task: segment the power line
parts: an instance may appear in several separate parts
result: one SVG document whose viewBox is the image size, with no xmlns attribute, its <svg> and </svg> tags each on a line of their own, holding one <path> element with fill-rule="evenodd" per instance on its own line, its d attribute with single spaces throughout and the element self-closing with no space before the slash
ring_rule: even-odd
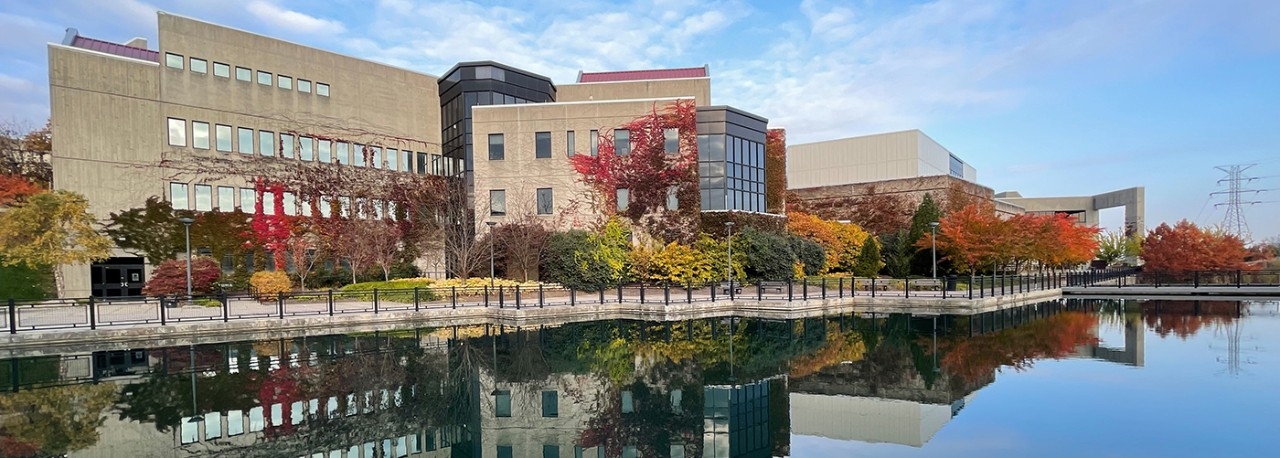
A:
<svg viewBox="0 0 1280 458">
<path fill-rule="evenodd" d="M 1226 195 L 1226 202 L 1216 203 L 1214 207 L 1225 206 L 1226 210 L 1222 225 L 1226 231 L 1244 240 L 1250 240 L 1251 234 L 1242 207 L 1248 205 L 1253 205 L 1272 202 L 1270 201 L 1256 200 L 1256 196 L 1264 192 L 1272 191 L 1276 189 L 1264 189 L 1246 188 L 1245 185 L 1254 181 L 1269 177 L 1254 177 L 1243 174 L 1249 169 L 1255 167 L 1257 163 L 1216 166 L 1215 168 L 1227 174 L 1225 178 L 1218 180 L 1219 185 L 1225 183 L 1229 186 L 1227 191 L 1210 192 L 1210 197 L 1221 195 Z"/>
</svg>

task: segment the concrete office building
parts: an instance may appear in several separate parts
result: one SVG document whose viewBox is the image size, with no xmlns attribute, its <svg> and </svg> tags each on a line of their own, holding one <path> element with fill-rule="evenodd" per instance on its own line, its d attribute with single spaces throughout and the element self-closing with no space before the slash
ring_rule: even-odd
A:
<svg viewBox="0 0 1280 458">
<path fill-rule="evenodd" d="M 688 184 L 702 202 L 671 200 L 668 207 L 763 212 L 764 178 L 763 146 L 767 120 L 734 108 L 710 106 L 710 79 L 707 67 L 580 74 L 577 82 L 557 86 L 548 78 L 494 62 L 461 62 L 440 78 L 162 12 L 158 16 L 158 44 L 138 38 L 122 44 L 88 38 L 71 28 L 62 42 L 48 44 L 55 187 L 87 196 L 92 214 L 104 221 L 110 213 L 141 206 L 148 197 L 160 196 L 179 210 L 252 212 L 259 201 L 269 213 L 279 199 L 287 214 L 330 217 L 329 208 L 341 208 L 344 216 L 391 217 L 396 214 L 397 202 L 374 195 L 307 195 L 305 190 L 286 190 L 277 194 L 254 189 L 254 174 L 211 174 L 202 166 L 211 163 L 275 167 L 335 167 L 357 175 L 414 174 L 448 176 L 464 180 L 477 223 L 510 221 L 508 209 L 527 210 L 553 229 L 583 227 L 599 215 L 599 209 L 581 204 L 589 200 L 567 156 L 592 153 L 600 135 L 610 133 L 618 145 L 627 144 L 627 132 L 614 129 L 680 99 L 696 104 L 699 144 L 706 144 L 700 163 L 704 179 Z M 92 265 L 63 266 L 67 297 L 139 295 L 151 269 L 138 254 L 115 250 L 110 259 Z M 443 276 L 443 253 L 435 253 L 419 264 L 434 266 L 427 275 Z M 251 270 L 252 259 L 232 262 Z"/>
<path fill-rule="evenodd" d="M 1022 208 L 1026 213 L 1041 214 L 1055 214 L 1060 213 L 1072 216 L 1078 224 L 1093 226 L 1099 225 L 1099 210 L 1124 206 L 1125 212 L 1123 232 L 1126 236 L 1136 234 L 1145 234 L 1145 187 L 1134 187 L 1091 196 L 1057 197 L 1023 197 L 1019 192 L 1002 192 L 994 196 L 997 202 Z"/>
</svg>

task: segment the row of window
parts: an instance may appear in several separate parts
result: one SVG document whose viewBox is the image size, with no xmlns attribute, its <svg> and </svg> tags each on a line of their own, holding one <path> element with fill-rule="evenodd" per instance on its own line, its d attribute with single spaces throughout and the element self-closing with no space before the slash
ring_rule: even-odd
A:
<svg viewBox="0 0 1280 458">
<path fill-rule="evenodd" d="M 350 393 L 345 396 L 345 403 L 340 404 L 339 396 L 328 397 L 322 412 L 320 405 L 321 400 L 315 399 L 294 401 L 287 405 L 282 403 L 253 407 L 246 412 L 242 410 L 228 410 L 225 415 L 220 412 L 208 412 L 203 415 L 204 435 L 199 434 L 197 423 L 188 421 L 190 417 L 184 418 L 181 439 L 183 444 L 200 441 L 202 437 L 207 440 L 238 436 L 247 432 L 262 432 L 267 426 L 280 427 L 301 424 L 305 421 L 317 419 L 322 417 L 331 419 L 389 409 L 393 404 L 399 408 L 403 403 L 403 394 L 399 388 L 390 390 L 370 391 L 363 393 Z M 226 420 L 226 430 L 224 435 L 223 428 L 223 420 L 224 416 Z M 286 424 L 285 416 L 289 417 Z"/>
<path fill-rule="evenodd" d="M 294 90 L 294 78 L 283 74 L 276 75 L 258 69 L 256 73 L 256 81 L 262 85 L 270 86 L 274 85 L 281 89 Z M 305 93 L 313 93 L 319 96 L 330 97 L 330 84 L 298 78 L 296 86 L 298 92 Z M 191 73 L 206 75 L 210 73 L 209 61 L 201 58 L 190 57 L 188 61 Z M 165 65 L 171 69 L 184 70 L 184 56 L 180 54 L 165 52 Z M 212 74 L 216 77 L 231 79 L 232 70 L 230 65 L 215 61 L 212 65 Z M 253 69 L 237 66 L 234 70 L 236 81 L 251 82 L 254 74 Z"/>
<path fill-rule="evenodd" d="M 535 159 L 552 158 L 552 132 L 535 132 Z M 489 160 L 505 160 L 505 136 L 501 133 L 493 133 L 488 135 L 488 148 Z M 630 141 L 630 132 L 626 129 L 614 129 L 614 150 L 617 155 L 629 155 L 633 150 L 633 146 Z M 664 133 L 664 151 L 668 154 L 677 154 L 679 150 L 679 141 L 678 128 L 665 128 Z M 566 155 L 571 156 L 575 155 L 576 132 L 571 130 L 565 132 L 566 146 Z M 598 155 L 599 140 L 599 130 L 590 130 L 590 153 L 592 157 Z"/>
<path fill-rule="evenodd" d="M 395 171 L 413 172 L 416 158 L 416 173 L 423 174 L 451 176 L 461 171 L 460 160 L 422 152 L 335 140 L 320 137 L 280 132 L 277 137 L 276 132 L 206 122 L 169 117 L 167 121 L 167 137 L 169 146 L 182 147 L 190 146 L 197 149 L 213 149 L 220 152 L 230 153 L 235 152 L 248 156 L 278 157 L 331 164 L 350 165 Z"/>
<path fill-rule="evenodd" d="M 359 219 L 380 219 L 389 218 L 396 221 L 402 217 L 403 206 L 394 201 L 385 201 L 377 199 L 353 198 L 349 196 L 321 196 L 314 203 L 310 198 L 286 191 L 279 196 L 273 192 L 262 192 L 261 197 L 264 215 L 275 215 L 276 199 L 280 197 L 284 214 L 290 216 L 305 216 L 309 217 L 318 212 L 321 217 L 330 218 L 336 211 L 339 216 L 346 218 L 354 216 Z M 244 213 L 254 213 L 259 194 L 252 188 L 238 188 L 212 185 L 171 182 L 169 186 L 169 201 L 174 210 L 212 211 L 231 212 L 238 208 Z M 238 194 L 239 205 L 235 202 Z M 192 188 L 195 192 L 192 200 Z"/>
<path fill-rule="evenodd" d="M 554 211 L 553 202 L 553 188 L 536 188 L 536 214 L 541 215 L 552 215 Z M 494 189 L 489 192 L 490 216 L 506 216 L 506 189 Z M 629 205 L 630 195 L 628 188 L 618 188 L 616 192 L 617 211 L 626 211 Z M 678 187 L 672 187 L 667 190 L 665 206 L 667 210 L 679 210 Z"/>
</svg>

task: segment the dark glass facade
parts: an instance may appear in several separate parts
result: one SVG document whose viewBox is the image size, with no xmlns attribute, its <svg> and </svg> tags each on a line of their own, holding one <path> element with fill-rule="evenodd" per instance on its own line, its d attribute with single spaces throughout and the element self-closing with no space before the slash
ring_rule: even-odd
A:
<svg viewBox="0 0 1280 458">
<path fill-rule="evenodd" d="M 765 212 L 765 182 L 764 163 L 767 123 L 766 119 L 729 107 L 699 107 L 697 113 L 699 164 L 699 186 L 703 211 L 730 210 L 758 212 Z"/>
<path fill-rule="evenodd" d="M 494 62 L 460 62 L 439 80 L 439 93 L 441 102 L 442 144 L 443 157 L 455 160 L 460 166 L 457 170 L 469 174 L 473 170 L 472 119 L 472 107 L 480 105 L 496 105 L 534 103 L 547 103 L 555 101 L 555 86 L 548 78 Z"/>
</svg>

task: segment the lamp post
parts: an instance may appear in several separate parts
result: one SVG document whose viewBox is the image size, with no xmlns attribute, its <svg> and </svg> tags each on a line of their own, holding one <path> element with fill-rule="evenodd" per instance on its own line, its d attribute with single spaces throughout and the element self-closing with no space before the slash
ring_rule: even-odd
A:
<svg viewBox="0 0 1280 458">
<path fill-rule="evenodd" d="M 490 242 L 490 278 L 491 282 L 490 287 L 494 287 L 495 283 L 494 247 L 494 237 L 493 230 L 497 223 L 494 221 L 487 221 L 486 224 L 489 228 Z"/>
<path fill-rule="evenodd" d="M 178 221 L 184 224 L 186 247 L 186 293 L 188 302 L 191 302 L 192 292 L 192 275 L 191 271 L 192 265 L 192 260 L 190 242 L 190 227 L 193 222 L 194 224 L 194 219 L 186 216 L 178 218 Z"/>
<path fill-rule="evenodd" d="M 727 229 L 727 238 L 726 240 L 728 249 L 727 252 L 727 260 L 726 279 L 729 283 L 729 288 L 733 289 L 732 278 L 732 230 L 735 223 L 732 221 L 725 221 L 725 225 Z"/>
<path fill-rule="evenodd" d="M 929 224 L 931 231 L 931 246 L 932 268 L 932 278 L 936 279 L 937 277 L 936 241 L 936 232 L 940 222 L 929 222 Z"/>
<path fill-rule="evenodd" d="M 189 346 L 190 356 L 189 366 L 192 395 L 192 416 L 188 421 L 188 423 L 198 423 L 204 420 L 203 416 L 199 415 L 197 408 L 196 385 L 195 376 L 196 366 L 195 359 L 194 344 Z M 190 218 L 182 218 L 186 220 Z"/>
</svg>

